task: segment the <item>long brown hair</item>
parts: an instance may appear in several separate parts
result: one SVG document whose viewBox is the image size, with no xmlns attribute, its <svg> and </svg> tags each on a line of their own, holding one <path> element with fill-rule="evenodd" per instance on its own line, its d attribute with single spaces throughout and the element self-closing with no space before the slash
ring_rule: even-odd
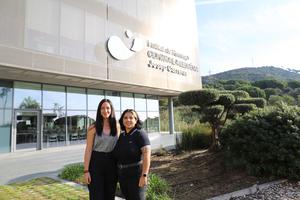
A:
<svg viewBox="0 0 300 200">
<path fill-rule="evenodd" d="M 101 114 L 101 108 L 103 104 L 103 103 L 108 102 L 111 108 L 111 113 L 109 117 L 109 123 L 111 131 L 110 130 L 110 135 L 112 136 L 116 136 L 117 132 L 116 123 L 115 112 L 112 103 L 109 99 L 102 99 L 99 104 L 98 106 L 96 120 L 94 123 L 96 128 L 96 131 L 97 135 L 101 136 L 102 135 L 103 127 L 103 118 Z"/>
</svg>

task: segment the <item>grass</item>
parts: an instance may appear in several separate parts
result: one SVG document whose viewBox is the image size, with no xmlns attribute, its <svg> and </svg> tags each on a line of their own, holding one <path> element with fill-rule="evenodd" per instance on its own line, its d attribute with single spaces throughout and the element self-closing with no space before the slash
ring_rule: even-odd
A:
<svg viewBox="0 0 300 200">
<path fill-rule="evenodd" d="M 5 185 L 0 186 L 0 199 L 3 200 L 60 200 L 79 200 L 88 199 L 88 192 L 81 188 L 79 188 L 65 184 L 57 180 L 45 177 L 41 177 L 43 178 L 38 178 L 34 179 L 24 182 Z"/>
</svg>

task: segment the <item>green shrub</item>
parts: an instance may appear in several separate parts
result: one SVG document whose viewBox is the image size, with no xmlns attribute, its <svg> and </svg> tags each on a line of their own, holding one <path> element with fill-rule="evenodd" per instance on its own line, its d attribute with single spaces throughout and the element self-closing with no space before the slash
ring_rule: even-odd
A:
<svg viewBox="0 0 300 200">
<path fill-rule="evenodd" d="M 229 125 L 223 129 L 220 139 L 222 146 L 225 151 L 227 156 L 225 160 L 230 164 L 236 167 L 242 167 L 252 174 L 259 176 L 273 176 L 300 180 L 300 107 L 283 106 L 279 107 L 270 107 L 263 110 L 255 111 L 234 121 Z"/>
<path fill-rule="evenodd" d="M 188 91 L 180 94 L 178 97 L 179 102 L 184 105 L 189 105 L 193 106 L 194 105 L 203 106 L 208 105 L 218 100 L 219 96 L 219 94 L 218 90 L 212 89 L 201 89 L 203 90 L 192 91 Z"/>
<path fill-rule="evenodd" d="M 166 181 L 157 175 L 155 174 L 150 174 L 149 177 L 149 181 L 147 189 L 146 198 L 148 200 L 171 200 L 171 199 L 168 194 L 170 191 L 170 187 Z"/>
<path fill-rule="evenodd" d="M 266 105 L 266 100 L 262 98 L 244 98 L 246 99 L 241 99 L 237 100 L 237 102 L 235 103 L 240 104 L 254 104 L 258 107 L 260 108 L 264 108 Z"/>
<path fill-rule="evenodd" d="M 75 181 L 77 182 L 83 175 L 84 167 L 83 163 L 74 163 L 76 164 L 71 164 L 64 167 L 62 171 L 59 175 L 60 178 L 65 179 L 71 181 Z"/>
<path fill-rule="evenodd" d="M 235 104 L 233 107 L 233 112 L 236 112 L 242 114 L 242 115 L 251 111 L 257 108 L 255 104 L 251 104 L 251 103 L 249 104 Z"/>
<path fill-rule="evenodd" d="M 241 90 L 237 90 L 229 91 L 224 90 L 222 91 L 221 89 L 220 94 L 231 94 L 237 99 L 244 98 L 248 98 L 251 96 L 245 91 Z"/>
<path fill-rule="evenodd" d="M 259 88 L 260 87 L 248 86 L 243 86 L 239 88 L 236 89 L 238 90 L 242 90 L 247 92 L 250 96 L 251 97 L 257 97 L 266 98 L 266 96 L 265 91 Z"/>
<path fill-rule="evenodd" d="M 194 124 L 187 127 L 182 133 L 181 143 L 179 144 L 179 148 L 183 150 L 187 150 L 200 149 L 208 148 L 211 144 L 211 130 L 209 126 L 204 124 L 200 124 L 199 122 L 195 122 Z"/>
</svg>

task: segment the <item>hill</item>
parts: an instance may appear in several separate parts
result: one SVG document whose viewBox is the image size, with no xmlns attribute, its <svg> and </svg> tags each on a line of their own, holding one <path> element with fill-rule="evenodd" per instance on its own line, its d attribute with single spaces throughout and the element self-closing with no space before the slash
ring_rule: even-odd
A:
<svg viewBox="0 0 300 200">
<path fill-rule="evenodd" d="M 264 79 L 269 79 L 274 78 L 272 79 L 287 80 L 295 80 L 300 81 L 300 75 L 299 71 L 290 69 L 286 70 L 284 69 L 271 66 L 263 66 L 265 67 L 251 68 L 242 68 L 231 70 L 224 72 L 212 75 L 207 76 L 203 76 L 202 79 L 203 84 L 213 83 L 220 80 L 243 80 L 252 82 Z"/>
</svg>

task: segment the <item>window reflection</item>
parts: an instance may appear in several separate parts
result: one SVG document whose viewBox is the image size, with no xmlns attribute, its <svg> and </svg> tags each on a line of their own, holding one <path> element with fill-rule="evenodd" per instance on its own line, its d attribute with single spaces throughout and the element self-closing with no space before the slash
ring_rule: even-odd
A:
<svg viewBox="0 0 300 200">
<path fill-rule="evenodd" d="M 121 116 L 121 112 L 119 111 L 115 111 L 115 115 L 117 122 L 119 120 Z"/>
<path fill-rule="evenodd" d="M 96 117 L 97 111 L 96 110 L 94 111 L 88 111 L 87 125 L 88 127 L 96 121 Z"/>
<path fill-rule="evenodd" d="M 123 111 L 127 109 L 134 109 L 134 102 L 133 95 L 132 93 L 128 93 L 122 92 L 121 95 L 121 110 Z"/>
<path fill-rule="evenodd" d="M 146 111 L 144 112 L 140 111 L 138 112 L 137 112 L 141 121 L 143 122 L 143 127 L 145 130 L 147 125 L 146 122 L 147 116 Z"/>
<path fill-rule="evenodd" d="M 12 114 L 12 109 L 0 109 L 0 153 L 5 153 L 10 152 L 11 136 L 11 132 Z"/>
<path fill-rule="evenodd" d="M 12 83 L 4 81 L 0 81 L 0 108 L 12 108 Z"/>
<path fill-rule="evenodd" d="M 147 131 L 148 133 L 155 132 L 159 132 L 159 112 L 148 112 L 147 115 L 146 123 L 147 125 Z"/>
<path fill-rule="evenodd" d="M 44 147 L 59 146 L 65 145 L 66 137 L 66 133 L 65 129 L 66 125 L 65 116 L 65 111 L 60 111 L 56 110 L 52 109 L 54 110 L 43 110 L 43 139 Z"/>
<path fill-rule="evenodd" d="M 14 97 L 14 108 L 25 109 L 40 109 L 41 107 L 41 84 L 30 83 L 24 82 L 15 82 L 15 87 L 14 92 L 15 90 Z"/>
<path fill-rule="evenodd" d="M 105 94 L 106 98 L 110 100 L 111 100 L 112 103 L 115 110 L 116 111 L 120 111 L 120 92 L 114 91 L 106 91 Z"/>
<path fill-rule="evenodd" d="M 147 110 L 150 111 L 159 111 L 159 103 L 158 98 L 157 96 L 147 95 Z"/>
<path fill-rule="evenodd" d="M 86 110 L 86 96 L 85 89 L 83 88 L 67 87 L 67 109 Z"/>
<path fill-rule="evenodd" d="M 38 135 L 38 131 L 37 131 L 39 127 L 38 121 L 38 114 L 37 112 L 19 111 L 21 112 L 16 112 L 16 149 L 36 148 L 38 141 L 37 142 Z"/>
<path fill-rule="evenodd" d="M 135 110 L 138 111 L 146 111 L 146 100 L 145 95 L 141 94 L 135 94 Z"/>
<path fill-rule="evenodd" d="M 0 109 L 0 127 L 4 127 L 9 126 L 11 125 L 12 109 Z M 1 136 L 1 131 L 0 134 Z"/>
<path fill-rule="evenodd" d="M 67 139 L 71 142 L 69 143 L 72 144 L 82 143 L 83 142 L 81 141 L 86 139 L 87 124 L 86 121 L 87 116 L 85 111 L 68 111 L 67 114 L 67 125 L 68 135 Z"/>
<path fill-rule="evenodd" d="M 104 94 L 103 90 L 98 90 L 88 89 L 88 110 L 96 110 L 98 109 L 98 105 L 100 101 L 104 98 Z"/>
<path fill-rule="evenodd" d="M 65 87 L 63 86 L 47 85 L 43 85 L 43 109 L 47 109 L 60 110 L 65 110 L 65 98 L 66 100 L 65 91 Z"/>
</svg>

